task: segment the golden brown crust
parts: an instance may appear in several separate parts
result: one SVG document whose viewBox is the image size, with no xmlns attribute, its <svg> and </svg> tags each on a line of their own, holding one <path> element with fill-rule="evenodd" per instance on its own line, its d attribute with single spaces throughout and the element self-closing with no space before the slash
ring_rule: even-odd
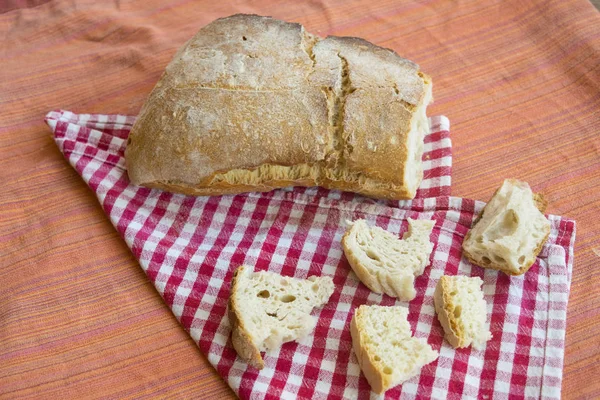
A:
<svg viewBox="0 0 600 400">
<path fill-rule="evenodd" d="M 306 33 L 301 25 L 250 15 L 235 15 L 217 20 L 203 28 L 177 54 L 152 92 L 132 129 L 125 155 L 130 179 L 135 184 L 195 195 L 216 195 L 255 191 L 267 191 L 286 186 L 321 186 L 390 199 L 407 199 L 415 196 L 414 182 L 406 182 L 405 169 L 409 159 L 409 133 L 414 127 L 415 109 L 425 101 L 429 78 L 418 70 L 418 66 L 391 51 L 357 38 L 330 37 L 322 39 Z M 286 167 L 305 166 L 314 170 L 305 176 L 280 169 Z M 265 166 L 257 178 L 246 172 Z M 421 173 L 417 170 L 412 175 L 419 185 Z M 238 177 L 232 177 L 230 171 L 239 171 Z"/>
<path fill-rule="evenodd" d="M 544 194 L 538 193 L 534 193 L 533 198 L 535 204 L 539 211 L 543 213 L 545 212 L 548 205 L 548 202 L 543 195 Z"/>
<path fill-rule="evenodd" d="M 243 272 L 245 266 L 239 266 L 234 273 L 231 285 L 231 290 L 228 305 L 228 314 L 232 331 L 232 342 L 233 346 L 240 358 L 253 367 L 261 370 L 264 366 L 264 362 L 260 353 L 259 349 L 255 346 L 249 333 L 244 326 L 239 315 L 243 312 L 236 302 L 233 295 L 237 289 L 239 275 Z"/>
<path fill-rule="evenodd" d="M 444 276 L 442 276 L 438 282 L 434 295 L 434 305 L 439 320 L 444 330 L 446 340 L 455 348 L 465 347 L 466 343 L 465 342 L 464 332 L 462 332 L 452 311 L 450 308 L 451 300 L 449 285 Z"/>
<path fill-rule="evenodd" d="M 271 180 L 263 181 L 260 185 L 242 184 L 237 183 L 233 184 L 226 182 L 213 183 L 208 186 L 190 186 L 183 183 L 167 182 L 156 181 L 144 185 L 147 187 L 196 196 L 208 196 L 232 194 L 236 194 L 246 192 L 268 192 L 282 187 L 301 186 L 308 187 L 317 185 L 334 189 L 362 194 L 368 196 L 384 199 L 392 200 L 401 198 L 406 199 L 413 197 L 405 187 L 395 187 L 388 185 L 363 184 L 356 182 L 335 181 L 326 179 L 315 181 L 306 178 L 295 180 Z"/>
<path fill-rule="evenodd" d="M 351 322 L 351 334 L 354 353 L 356 354 L 360 367 L 371 387 L 373 391 L 379 394 L 383 393 L 391 384 L 391 375 L 383 374 L 377 367 L 375 363 L 371 358 L 371 355 L 363 345 L 364 341 L 361 338 L 361 331 L 356 320 L 360 318 L 361 310 L 359 306 L 356 310 Z"/>
<path fill-rule="evenodd" d="M 468 251 L 463 248 L 463 254 L 467 259 L 470 262 L 483 268 L 498 270 L 503 272 L 508 275 L 513 276 L 518 276 L 523 274 L 527 272 L 535 262 L 538 254 L 540 253 L 548 237 L 550 232 L 548 231 L 532 254 L 532 258 L 527 259 L 519 270 L 518 272 L 506 268 L 506 267 L 493 263 L 493 262 L 488 265 L 480 265 L 473 257 Z M 468 233 L 465 239 L 466 241 L 468 237 Z"/>
</svg>

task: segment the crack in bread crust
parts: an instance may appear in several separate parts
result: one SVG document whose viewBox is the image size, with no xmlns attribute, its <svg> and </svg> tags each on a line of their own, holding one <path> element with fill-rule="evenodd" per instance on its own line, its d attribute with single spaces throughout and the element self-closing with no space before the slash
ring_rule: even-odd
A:
<svg viewBox="0 0 600 400">
<path fill-rule="evenodd" d="M 328 102 L 330 119 L 329 122 L 332 126 L 332 133 L 333 145 L 331 150 L 326 157 L 326 162 L 334 168 L 339 169 L 345 167 L 345 150 L 349 155 L 352 151 L 352 145 L 346 139 L 344 129 L 345 108 L 347 96 L 356 90 L 352 85 L 350 78 L 349 68 L 347 59 L 338 52 L 337 55 L 341 62 L 340 76 L 341 86 L 339 90 L 333 90 L 329 91 L 333 94 L 333 102 Z"/>
<path fill-rule="evenodd" d="M 424 78 L 417 65 L 388 50 L 361 39 L 331 36 L 324 39 L 306 32 L 301 25 L 253 15 L 235 15 L 217 20 L 203 28 L 179 50 L 150 95 L 131 131 L 125 155 L 129 177 L 134 184 L 196 195 L 212 195 L 271 190 L 286 186 L 322 186 L 332 189 L 351 191 L 378 198 L 397 199 L 413 198 L 416 191 L 405 182 L 403 170 L 409 162 L 410 153 L 407 143 L 419 107 L 424 106 Z M 388 105 L 390 92 L 394 100 Z M 422 174 L 413 179 L 420 182 Z"/>
<path fill-rule="evenodd" d="M 303 49 L 307 55 L 308 55 L 312 62 L 312 68 L 308 75 L 314 73 L 316 65 L 316 61 L 315 56 L 313 52 L 313 49 L 316 43 L 322 39 L 317 36 L 311 34 L 307 32 L 302 28 L 303 34 Z"/>
</svg>

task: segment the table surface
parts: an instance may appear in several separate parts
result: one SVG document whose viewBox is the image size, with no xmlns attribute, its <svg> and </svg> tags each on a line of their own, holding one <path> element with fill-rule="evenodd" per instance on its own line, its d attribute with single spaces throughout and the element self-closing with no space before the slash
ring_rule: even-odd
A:
<svg viewBox="0 0 600 400">
<path fill-rule="evenodd" d="M 1 59 L 0 76 L 0 284 L 0 398 L 31 397 L 62 398 L 150 396 L 185 398 L 233 397 L 231 392 L 178 324 L 104 214 L 95 197 L 58 151 L 42 118 L 50 110 L 60 108 L 76 112 L 136 114 L 174 52 L 202 26 L 216 18 L 239 12 L 262 14 L 301 23 L 314 34 L 363 37 L 415 61 L 433 77 L 435 100 L 428 113 L 449 116 L 454 152 L 453 195 L 486 200 L 505 177 L 516 177 L 527 181 L 550 200 L 549 212 L 575 219 L 578 223 L 572 286 L 568 312 L 563 391 L 564 398 L 600 398 L 600 310 L 599 260 L 600 256 L 600 140 L 600 14 L 587 0 L 521 1 L 341 1 L 283 2 L 273 6 L 264 1 L 231 4 L 207 2 L 142 0 L 97 4 L 93 1 L 10 1 L 0 4 Z"/>
</svg>

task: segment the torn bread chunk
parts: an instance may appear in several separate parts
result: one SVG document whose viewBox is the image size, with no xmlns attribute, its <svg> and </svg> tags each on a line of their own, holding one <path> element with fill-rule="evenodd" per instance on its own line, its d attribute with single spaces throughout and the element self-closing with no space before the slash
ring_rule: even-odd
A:
<svg viewBox="0 0 600 400">
<path fill-rule="evenodd" d="M 424 339 L 413 337 L 410 325 L 407 319 L 409 310 L 405 307 L 397 306 L 361 305 L 355 312 L 351 322 L 351 332 L 353 347 L 361 369 L 373 391 L 380 394 L 392 387 L 399 385 L 419 373 L 422 367 L 436 360 L 439 355 Z"/>
<path fill-rule="evenodd" d="M 485 343 L 493 337 L 486 323 L 487 313 L 486 303 L 481 288 L 483 281 L 478 277 L 454 276 L 442 276 L 437 285 L 434 295 L 435 309 L 439 320 L 445 332 L 445 339 L 455 348 L 463 348 L 471 345 L 476 349 L 482 349 Z"/>
<path fill-rule="evenodd" d="M 435 224 L 434 220 L 415 220 L 408 218 L 409 228 L 401 240 L 395 235 L 378 227 L 369 227 L 365 220 L 354 221 L 343 236 L 342 245 L 345 254 L 352 268 L 360 280 L 373 292 L 386 294 L 404 301 L 410 301 L 417 295 L 414 286 L 414 278 L 422 274 L 429 261 L 433 246 L 429 239 L 430 235 Z"/>
<path fill-rule="evenodd" d="M 240 358 L 255 368 L 263 369 L 264 362 L 260 353 L 266 351 L 278 348 L 284 343 L 304 338 L 312 332 L 316 325 L 316 319 L 310 315 L 312 309 L 326 304 L 335 287 L 331 278 L 311 276 L 307 279 L 300 279 L 289 277 L 266 271 L 254 272 L 252 268 L 247 266 L 240 266 L 234 273 L 231 288 L 228 313 L 232 328 L 232 339 L 233 345 Z"/>
<path fill-rule="evenodd" d="M 467 234 L 462 246 L 464 255 L 473 263 L 484 268 L 490 268 L 500 270 L 509 275 L 520 275 L 526 272 L 535 261 L 550 232 L 550 223 L 542 213 L 545 209 L 546 203 L 541 195 L 534 195 L 527 183 L 512 179 L 506 179 L 482 211 L 472 228 Z"/>
</svg>

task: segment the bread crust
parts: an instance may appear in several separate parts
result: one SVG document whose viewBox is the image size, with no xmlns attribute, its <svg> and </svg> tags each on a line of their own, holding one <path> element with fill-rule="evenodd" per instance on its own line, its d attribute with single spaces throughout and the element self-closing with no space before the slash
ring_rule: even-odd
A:
<svg viewBox="0 0 600 400">
<path fill-rule="evenodd" d="M 182 182 L 178 183 L 174 182 L 158 181 L 144 184 L 146 187 L 196 196 L 211 196 L 237 194 L 247 192 L 268 192 L 278 188 L 297 186 L 309 187 L 314 186 L 322 186 L 330 189 L 334 189 L 362 194 L 367 196 L 384 199 L 395 200 L 400 198 L 405 199 L 415 197 L 406 188 L 401 186 L 379 185 L 375 183 L 366 185 L 355 182 L 334 181 L 325 179 L 313 180 L 308 178 L 304 179 L 293 180 L 289 179 L 267 180 L 258 185 L 246 184 L 233 184 L 225 182 L 215 183 L 211 183 L 210 186 L 190 186 Z M 214 180 L 214 176 L 210 178 Z"/>
<path fill-rule="evenodd" d="M 550 232 L 548 232 L 542 239 L 530 258 L 527 259 L 517 273 L 517 271 L 510 270 L 498 264 L 492 262 L 488 265 L 480 265 L 473 257 L 470 253 L 463 248 L 463 254 L 468 261 L 483 268 L 492 269 L 501 271 L 510 276 L 518 276 L 523 274 L 527 272 L 535 262 L 537 257 L 541 251 L 548 237 Z M 465 238 L 466 241 L 470 237 L 469 232 Z"/>
<path fill-rule="evenodd" d="M 357 319 L 360 318 L 361 308 L 358 307 L 351 321 L 351 333 L 353 348 L 358 360 L 361 369 L 373 391 L 379 394 L 383 393 L 391 384 L 391 375 L 387 375 L 378 370 L 371 356 L 365 348 L 360 345 L 365 342 L 361 338 L 361 333 L 357 323 Z"/>
<path fill-rule="evenodd" d="M 232 332 L 232 342 L 233 346 L 240 358 L 253 367 L 259 369 L 264 369 L 264 361 L 258 348 L 254 343 L 250 334 L 245 327 L 240 316 L 243 311 L 243 305 L 238 305 L 235 300 L 235 296 L 231 295 L 237 291 L 238 280 L 240 275 L 244 273 L 245 266 L 239 266 L 234 273 L 231 286 L 231 292 L 228 303 L 228 316 L 230 321 Z"/>
<path fill-rule="evenodd" d="M 418 66 L 393 52 L 358 38 L 329 37 L 323 40 L 306 32 L 301 25 L 253 15 L 235 15 L 217 20 L 203 28 L 176 55 L 150 95 L 132 129 L 125 154 L 129 178 L 135 184 L 193 195 L 217 195 L 256 191 L 267 191 L 286 186 L 319 186 L 356 192 L 373 197 L 391 199 L 406 199 L 415 197 L 416 187 L 405 177 L 408 162 L 413 163 L 410 137 L 415 134 L 416 109 L 426 101 L 431 79 L 420 71 Z M 423 171 L 415 170 L 412 174 L 419 185 Z"/>
<path fill-rule="evenodd" d="M 489 201 L 476 218 L 471 228 L 467 233 L 463 241 L 463 247 L 462 245 L 463 254 L 468 261 L 483 268 L 492 269 L 501 271 L 510 276 L 518 276 L 527 272 L 535 262 L 537 257 L 538 256 L 547 240 L 551 230 L 549 228 L 546 233 L 540 241 L 538 245 L 529 258 L 526 259 L 521 268 L 517 271 L 510 270 L 499 264 L 492 262 L 487 265 L 480 265 L 478 261 L 464 247 L 464 242 L 470 240 L 471 233 L 476 224 L 481 220 L 489 203 Z M 542 194 L 534 193 L 533 198 L 534 203 L 540 212 L 544 213 L 545 210 L 548 204 L 547 201 Z M 497 189 L 494 193 L 492 197 L 493 198 L 500 189 Z"/>
<path fill-rule="evenodd" d="M 459 326 L 452 312 L 443 307 L 451 302 L 451 297 L 449 293 L 449 285 L 444 276 L 442 276 L 438 282 L 434 294 L 434 304 L 437 316 L 444 330 L 446 340 L 455 348 L 459 348 L 466 347 L 466 341 L 463 333 L 460 331 Z"/>
</svg>

